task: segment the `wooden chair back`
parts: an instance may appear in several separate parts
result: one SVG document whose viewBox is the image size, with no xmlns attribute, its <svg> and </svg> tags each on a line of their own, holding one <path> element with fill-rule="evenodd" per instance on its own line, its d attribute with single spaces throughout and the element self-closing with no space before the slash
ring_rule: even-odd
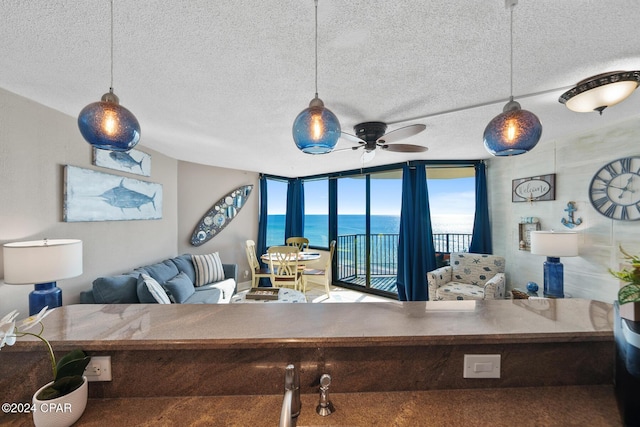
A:
<svg viewBox="0 0 640 427">
<path fill-rule="evenodd" d="M 306 251 L 309 247 L 309 239 L 304 237 L 290 237 L 286 239 L 286 245 L 291 246 L 297 246 L 300 252 L 301 251 Z"/>
<path fill-rule="evenodd" d="M 297 246 L 273 246 L 268 249 L 270 276 L 273 287 L 292 287 L 297 290 L 301 287 L 301 273 L 298 267 L 298 255 L 300 251 Z"/>
</svg>

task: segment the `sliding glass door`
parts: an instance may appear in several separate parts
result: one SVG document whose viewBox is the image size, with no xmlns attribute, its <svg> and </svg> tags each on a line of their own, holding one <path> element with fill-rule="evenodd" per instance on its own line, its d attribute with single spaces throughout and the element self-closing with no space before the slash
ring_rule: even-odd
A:
<svg viewBox="0 0 640 427">
<path fill-rule="evenodd" d="M 376 293 L 387 293 L 396 294 L 397 252 L 401 195 L 401 171 L 392 171 L 337 178 L 337 228 L 338 232 L 337 269 L 337 280 L 344 285 L 357 288 L 363 288 Z"/>
</svg>

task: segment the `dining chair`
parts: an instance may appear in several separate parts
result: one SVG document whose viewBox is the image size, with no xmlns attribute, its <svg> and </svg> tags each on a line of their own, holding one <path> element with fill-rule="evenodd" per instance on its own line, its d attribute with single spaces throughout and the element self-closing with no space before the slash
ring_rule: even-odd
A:
<svg viewBox="0 0 640 427">
<path fill-rule="evenodd" d="M 328 297 L 330 297 L 330 288 L 332 277 L 332 272 L 331 268 L 332 264 L 332 260 L 335 250 L 336 245 L 336 241 L 332 240 L 330 243 L 329 255 L 326 261 L 324 269 L 315 269 L 305 268 L 303 271 L 303 289 L 306 291 L 307 278 L 312 277 L 322 277 L 324 286 Z"/>
<path fill-rule="evenodd" d="M 272 246 L 267 249 L 271 283 L 273 287 L 291 287 L 295 290 L 302 290 L 302 272 L 298 266 L 298 259 L 299 251 L 297 246 Z"/>
<path fill-rule="evenodd" d="M 297 246 L 300 252 L 301 251 L 306 251 L 309 247 L 309 239 L 304 237 L 290 237 L 286 239 L 286 245 L 291 246 Z"/>
<path fill-rule="evenodd" d="M 246 246 L 245 244 L 246 253 L 252 276 L 252 287 L 258 287 L 261 278 L 270 278 L 270 272 L 268 267 L 262 267 L 257 257 L 256 248 L 256 243 L 252 240 L 246 240 Z"/>
</svg>

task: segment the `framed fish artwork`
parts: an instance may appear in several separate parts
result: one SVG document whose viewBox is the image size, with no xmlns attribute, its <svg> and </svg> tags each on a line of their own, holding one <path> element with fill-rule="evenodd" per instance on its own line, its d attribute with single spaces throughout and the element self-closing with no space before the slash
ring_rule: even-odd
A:
<svg viewBox="0 0 640 427">
<path fill-rule="evenodd" d="M 162 205 L 163 199 L 162 184 L 148 182 L 69 165 L 65 165 L 64 173 L 64 196 L 63 219 L 66 222 L 99 221 L 137 220 L 162 219 Z"/>
<path fill-rule="evenodd" d="M 93 165 L 115 170 L 143 176 L 151 176 L 151 156 L 144 152 L 134 149 L 124 152 L 105 150 L 93 148 Z"/>
</svg>

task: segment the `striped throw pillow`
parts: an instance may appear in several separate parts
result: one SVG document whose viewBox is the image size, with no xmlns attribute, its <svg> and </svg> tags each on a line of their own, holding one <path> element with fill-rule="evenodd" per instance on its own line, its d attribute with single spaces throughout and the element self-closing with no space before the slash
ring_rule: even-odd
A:
<svg viewBox="0 0 640 427">
<path fill-rule="evenodd" d="M 195 286 L 198 287 L 211 283 L 217 282 L 225 279 L 223 267 L 218 252 L 204 255 L 192 255 L 192 261 L 195 269 L 196 277 Z"/>
</svg>

